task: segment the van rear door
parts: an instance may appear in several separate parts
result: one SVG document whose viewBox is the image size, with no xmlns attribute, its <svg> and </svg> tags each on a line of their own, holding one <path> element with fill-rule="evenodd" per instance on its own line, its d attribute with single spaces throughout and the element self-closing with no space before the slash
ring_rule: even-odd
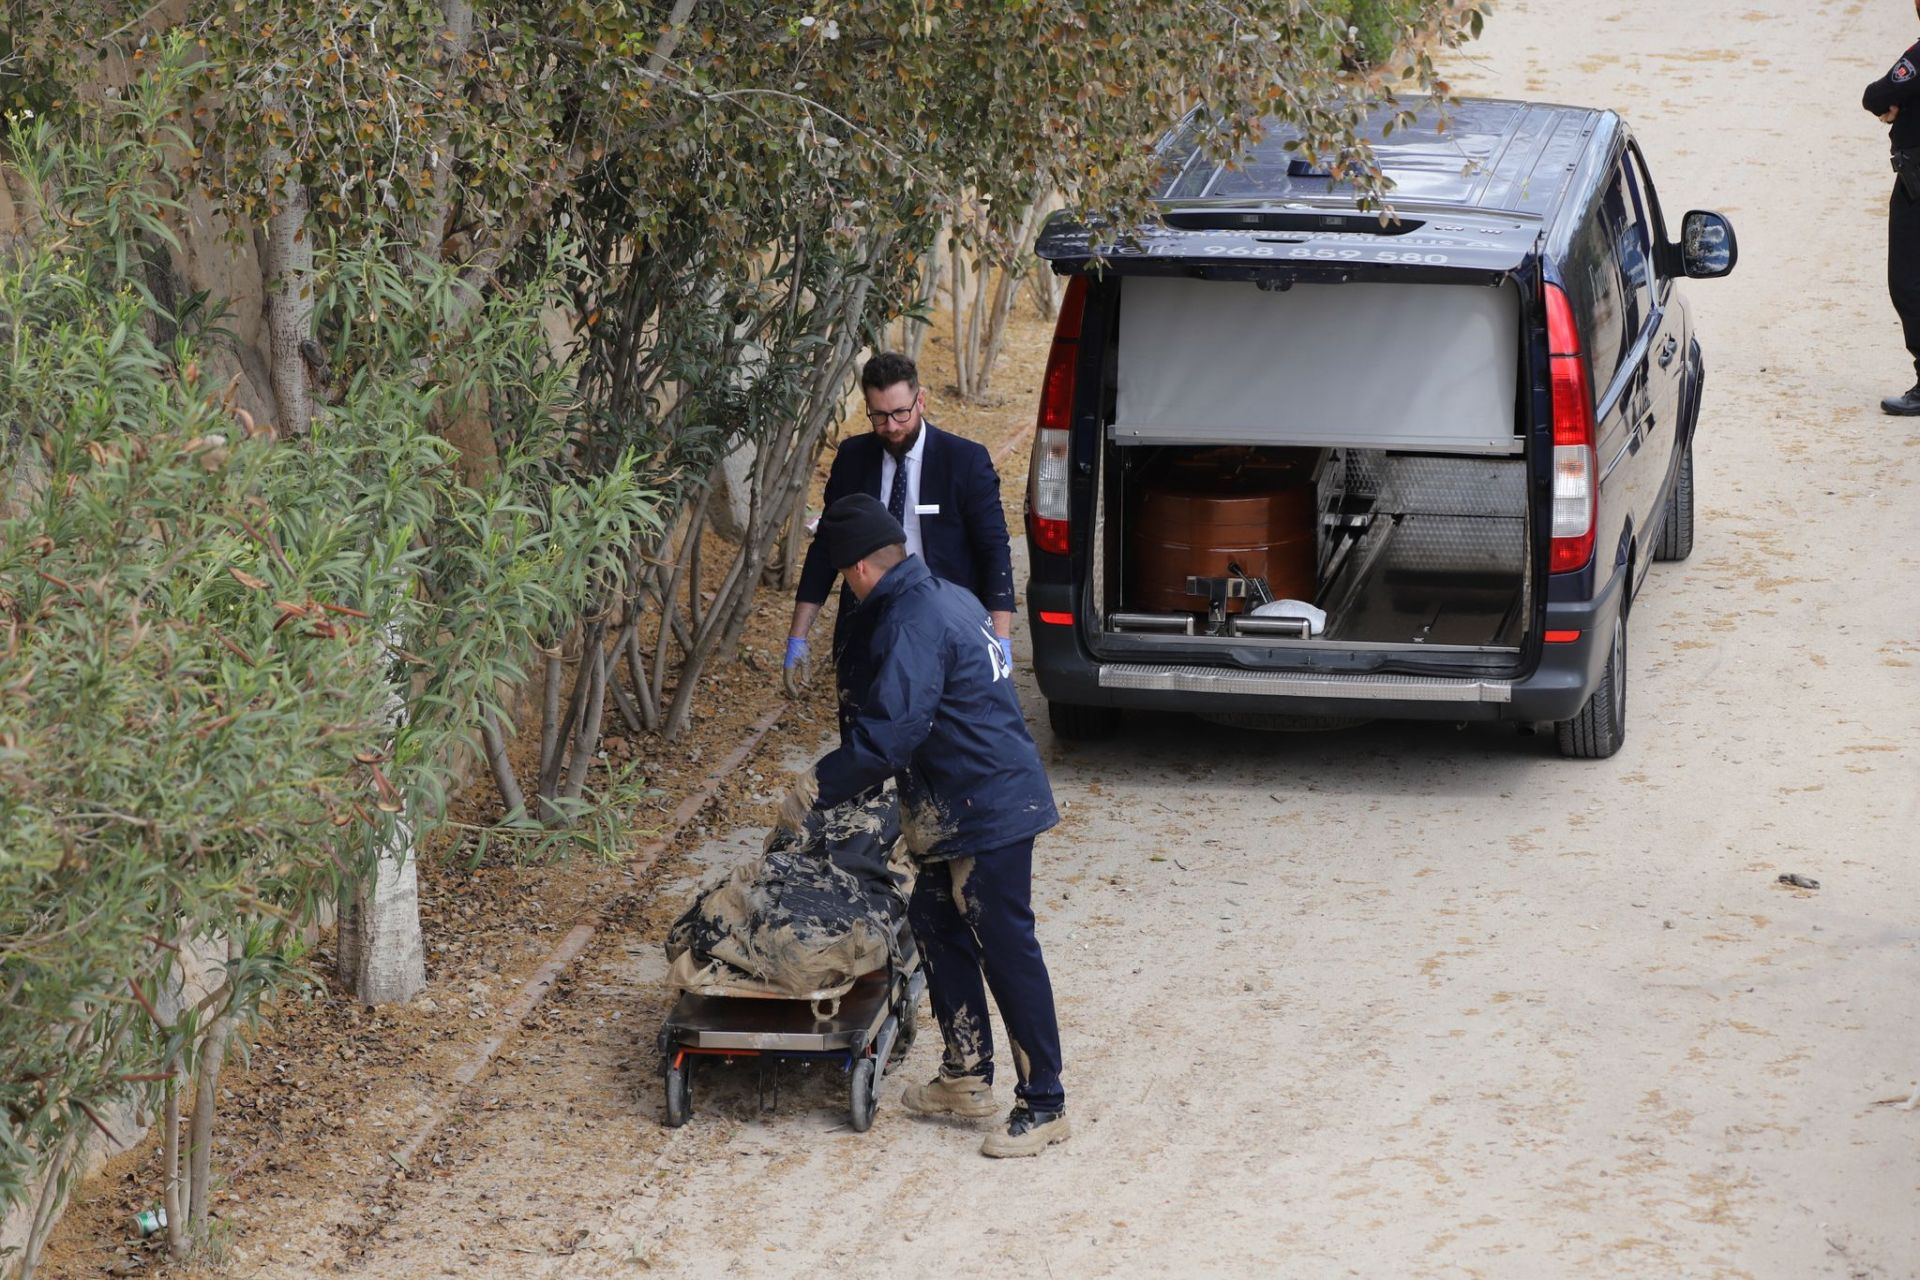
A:
<svg viewBox="0 0 1920 1280">
<path fill-rule="evenodd" d="M 1095 562 L 1123 551 L 1102 541 L 1100 530 L 1121 516 L 1105 486 L 1110 447 L 1203 444 L 1361 446 L 1381 453 L 1525 457 L 1530 597 L 1524 644 L 1497 660 L 1371 646 L 1216 646 L 1206 660 L 1253 668 L 1305 667 L 1324 672 L 1458 672 L 1463 664 L 1524 676 L 1538 660 L 1544 608 L 1551 483 L 1551 397 L 1541 296 L 1541 222 L 1526 215 L 1403 211 L 1401 222 L 1383 226 L 1376 216 L 1348 212 L 1187 207 L 1168 210 L 1167 225 L 1126 246 L 1097 245 L 1084 228 L 1058 217 L 1043 232 L 1038 250 L 1060 273 L 1087 275 L 1085 344 L 1078 357 L 1069 526 L 1055 553 L 1035 551 L 1034 580 L 1074 583 L 1081 639 L 1095 654 L 1115 640 L 1103 619 L 1113 603 L 1098 592 L 1105 569 Z M 1502 305 L 1508 314 L 1497 354 L 1490 345 L 1474 358 L 1442 318 L 1414 315 L 1407 333 L 1380 342 L 1406 360 L 1427 331 L 1434 350 L 1456 350 L 1479 367 L 1463 367 L 1453 393 L 1499 404 L 1480 418 L 1500 424 L 1476 437 L 1404 434 L 1421 416 L 1397 407 L 1392 430 L 1368 436 L 1232 435 L 1250 400 L 1275 395 L 1271 382 L 1252 397 L 1238 394 L 1234 377 L 1211 378 L 1204 363 L 1238 311 L 1315 298 L 1331 301 L 1367 334 L 1369 317 L 1392 328 L 1398 307 L 1378 307 L 1369 297 L 1404 299 L 1411 309 L 1429 295 L 1442 313 L 1448 297 L 1467 300 L 1490 325 Z M 1368 383 L 1365 359 L 1346 359 L 1332 372 L 1323 353 L 1289 375 L 1302 398 L 1337 408 L 1343 384 L 1351 401 L 1396 381 L 1383 369 Z M 1134 396 L 1122 366 L 1157 351 L 1164 387 Z M 1128 294 L 1167 308 L 1129 343 Z M 1180 336 L 1182 316 L 1214 336 Z M 1206 315 L 1211 298 L 1230 321 Z M 1285 365 L 1288 353 L 1275 347 L 1270 363 Z M 1456 425 L 1476 415 L 1444 414 Z"/>
</svg>

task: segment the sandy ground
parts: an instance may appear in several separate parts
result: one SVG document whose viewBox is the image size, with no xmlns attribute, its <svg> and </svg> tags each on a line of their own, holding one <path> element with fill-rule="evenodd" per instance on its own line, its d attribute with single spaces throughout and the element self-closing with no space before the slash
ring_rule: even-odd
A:
<svg viewBox="0 0 1920 1280">
<path fill-rule="evenodd" d="M 1920 1275 L 1920 1113 L 1894 1109 L 1916 1083 L 1920 781 L 1910 746 L 1920 728 L 1920 427 L 1879 416 L 1876 397 L 1906 386 L 1905 359 L 1883 288 L 1884 139 L 1856 96 L 1913 35 L 1905 4 L 1726 0 L 1608 5 L 1509 0 L 1458 79 L 1469 90 L 1618 106 L 1637 126 L 1669 214 L 1711 206 L 1735 217 L 1743 261 L 1733 280 L 1689 286 L 1711 373 L 1699 447 L 1701 522 L 1692 560 L 1655 569 L 1635 611 L 1630 741 L 1611 762 L 1576 764 L 1511 731 L 1411 725 L 1264 737 L 1170 717 L 1136 717 L 1115 742 L 1068 751 L 1035 724 L 1066 819 L 1040 846 L 1035 894 L 1060 999 L 1075 1140 L 1036 1162 L 982 1162 L 976 1129 L 913 1122 L 895 1104 L 900 1081 L 932 1074 L 935 1036 L 924 1036 L 866 1136 L 846 1130 L 837 1071 L 716 1069 L 697 1085 L 695 1123 L 665 1131 L 650 1039 L 668 1000 L 658 942 L 694 882 L 757 836 L 734 831 L 639 888 L 624 936 L 610 930 L 433 1152 L 433 1175 L 402 1184 L 359 1233 L 282 1247 L 257 1228 L 232 1266 L 236 1275 L 763 1276 L 855 1272 L 1056 1278 L 1108 1275 L 1898 1277 Z M 1777 885 L 1789 870 L 1821 879 L 1817 894 Z"/>
</svg>

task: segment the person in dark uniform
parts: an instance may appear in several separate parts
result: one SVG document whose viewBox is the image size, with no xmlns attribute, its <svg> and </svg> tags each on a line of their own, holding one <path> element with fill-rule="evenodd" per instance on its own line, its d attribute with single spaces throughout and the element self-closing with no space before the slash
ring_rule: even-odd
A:
<svg viewBox="0 0 1920 1280">
<path fill-rule="evenodd" d="M 1920 379 L 1920 42 L 1913 44 L 1884 75 L 1866 87 L 1862 107 L 1890 126 L 1890 142 L 1896 179 L 1889 211 L 1888 278 L 1889 293 L 1902 325 L 1906 347 L 1915 359 L 1916 377 Z M 1920 415 L 1920 380 L 1902 395 L 1882 399 L 1884 412 L 1904 416 Z M 1920 16 L 1920 0 L 1916 0 L 1916 13 Z"/>
<path fill-rule="evenodd" d="M 1047 777 L 1013 690 L 1012 669 L 985 605 L 967 589 L 936 577 L 919 556 L 908 553 L 904 528 L 875 497 L 856 493 L 833 503 L 821 520 L 814 544 L 843 576 L 858 605 L 847 612 L 837 663 L 843 702 L 840 745 L 820 760 L 783 806 L 783 826 L 804 821 L 809 793 L 813 810 L 831 809 L 894 779 L 899 792 L 905 837 L 918 869 L 907 913 L 926 966 L 929 997 L 946 1046 L 938 1076 L 903 1092 L 902 1107 L 924 1117 L 982 1117 L 993 1114 L 994 1049 L 986 1001 L 989 989 L 1005 1023 L 1018 1082 L 1006 1125 L 988 1135 L 980 1151 L 991 1157 L 1035 1155 L 1068 1137 L 1060 1040 L 1050 978 L 1036 934 L 1030 891 L 1034 839 L 1059 822 Z"/>
</svg>

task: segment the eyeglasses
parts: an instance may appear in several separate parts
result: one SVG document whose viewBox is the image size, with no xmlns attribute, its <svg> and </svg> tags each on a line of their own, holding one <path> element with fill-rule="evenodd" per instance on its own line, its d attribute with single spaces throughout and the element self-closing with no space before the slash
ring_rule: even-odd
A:
<svg viewBox="0 0 1920 1280">
<path fill-rule="evenodd" d="M 906 407 L 892 410 L 869 411 L 867 416 L 872 424 L 877 427 L 890 420 L 897 425 L 906 425 L 911 419 L 916 408 L 915 404 Z"/>
</svg>

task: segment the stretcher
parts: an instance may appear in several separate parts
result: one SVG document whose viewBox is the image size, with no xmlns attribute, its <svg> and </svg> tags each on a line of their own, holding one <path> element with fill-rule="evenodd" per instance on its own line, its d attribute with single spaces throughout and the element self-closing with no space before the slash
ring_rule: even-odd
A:
<svg viewBox="0 0 1920 1280">
<path fill-rule="evenodd" d="M 665 1093 L 665 1125 L 676 1128 L 687 1123 L 692 1113 L 692 1087 L 697 1064 L 717 1058 L 726 1061 L 748 1058 L 822 1060 L 839 1064 L 848 1073 L 848 1114 L 854 1132 L 867 1132 L 876 1113 L 878 1081 L 903 1059 L 914 1040 L 919 1002 L 925 988 L 925 976 L 909 932 L 903 922 L 890 966 L 862 976 L 842 995 L 825 999 L 791 999 L 753 995 L 715 995 L 682 992 L 657 1033 Z"/>
</svg>

